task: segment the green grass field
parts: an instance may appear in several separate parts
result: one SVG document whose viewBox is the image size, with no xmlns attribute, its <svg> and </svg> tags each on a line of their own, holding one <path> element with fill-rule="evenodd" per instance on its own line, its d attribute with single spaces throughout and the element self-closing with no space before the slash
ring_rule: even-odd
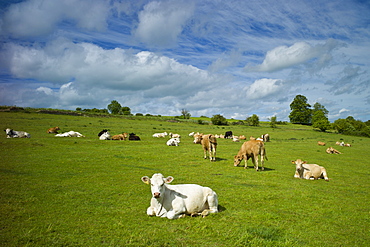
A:
<svg viewBox="0 0 370 247">
<path fill-rule="evenodd" d="M 0 174 L 0 242 L 2 246 L 368 246 L 370 239 L 369 169 L 370 151 L 370 139 L 318 132 L 307 126 L 293 125 L 279 125 L 277 129 L 271 129 L 266 122 L 260 127 L 198 125 L 196 121 L 176 123 L 154 118 L 138 117 L 132 118 L 72 116 L 16 112 L 0 112 L 1 127 L 27 131 L 32 135 L 30 139 L 7 139 L 4 132 L 0 138 L 1 151 Z M 156 172 L 175 177 L 173 184 L 194 183 L 209 187 L 216 191 L 219 197 L 219 213 L 204 218 L 190 217 L 174 220 L 146 216 L 146 210 L 151 199 L 150 187 L 139 179 L 145 175 L 150 176 Z M 188 134 L 193 131 L 206 133 L 221 134 L 230 129 L 236 135 L 254 136 L 269 133 L 272 141 L 266 144 L 267 160 L 264 172 L 256 172 L 249 161 L 249 169 L 233 166 L 233 157 L 238 151 L 242 143 L 235 143 L 227 139 L 218 139 L 217 159 L 215 163 L 203 159 L 202 146 L 194 144 Z M 295 167 L 290 161 L 298 158 L 324 166 L 327 170 L 330 182 L 322 180 L 309 181 L 293 178 Z M 100 141 L 96 134 L 104 128 L 109 128 L 112 135 L 132 131 L 141 137 L 142 141 Z M 166 139 L 153 138 L 152 133 L 165 131 L 182 134 L 180 147 L 166 147 Z M 84 134 L 86 138 L 59 138 L 46 133 L 47 128 L 59 126 L 63 132 L 73 130 Z M 332 155 L 324 153 L 327 146 L 333 146 L 344 154 Z M 333 144 L 342 139 L 353 147 L 340 147 Z M 327 142 L 325 147 L 318 146 L 317 141 Z"/>
</svg>

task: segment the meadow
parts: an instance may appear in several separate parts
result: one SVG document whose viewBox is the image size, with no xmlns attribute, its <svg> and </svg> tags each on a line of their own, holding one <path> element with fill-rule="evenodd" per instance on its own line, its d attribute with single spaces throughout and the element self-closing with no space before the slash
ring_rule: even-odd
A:
<svg viewBox="0 0 370 247">
<path fill-rule="evenodd" d="M 164 118 L 134 117 L 130 118 L 74 116 L 19 112 L 0 112 L 1 127 L 27 131 L 32 135 L 30 139 L 7 139 L 4 132 L 0 137 L 0 241 L 2 246 L 368 246 L 370 240 L 369 169 L 370 151 L 370 139 L 315 131 L 309 126 L 286 124 L 273 129 L 265 122 L 259 127 L 233 125 L 227 126 L 201 125 L 193 121 L 168 121 Z M 151 199 L 150 187 L 139 180 L 143 176 L 151 176 L 158 172 L 175 178 L 172 184 L 193 183 L 210 187 L 218 194 L 220 212 L 206 217 L 189 217 L 175 220 L 146 216 L 146 210 Z M 233 158 L 237 153 L 242 143 L 235 143 L 228 139 L 218 139 L 217 159 L 215 163 L 203 159 L 203 151 L 200 145 L 194 144 L 188 134 L 193 131 L 207 133 L 220 134 L 230 130 L 236 135 L 254 136 L 269 133 L 272 140 L 265 145 L 268 159 L 265 163 L 265 171 L 256 172 L 249 161 L 249 169 L 233 166 Z M 327 170 L 330 181 L 318 180 L 312 181 L 293 178 L 295 166 L 290 162 L 298 158 L 324 166 Z M 140 136 L 141 141 L 100 141 L 96 135 L 106 127 L 111 133 L 132 132 Z M 181 142 L 179 147 L 166 147 L 166 139 L 153 138 L 151 134 L 164 131 L 181 134 Z M 62 132 L 73 130 L 84 134 L 86 138 L 58 138 L 46 133 L 47 128 L 59 126 Z M 332 146 L 343 153 L 339 155 L 325 153 L 325 148 Z M 352 148 L 336 146 L 335 142 L 340 140 L 352 144 Z M 317 141 L 327 142 L 327 147 L 318 146 Z"/>
</svg>

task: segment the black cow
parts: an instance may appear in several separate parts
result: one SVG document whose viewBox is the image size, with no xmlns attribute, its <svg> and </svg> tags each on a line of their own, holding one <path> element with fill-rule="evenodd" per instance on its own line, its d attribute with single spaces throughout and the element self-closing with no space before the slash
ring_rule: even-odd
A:
<svg viewBox="0 0 370 247">
<path fill-rule="evenodd" d="M 139 136 L 135 136 L 137 135 L 134 133 L 130 133 L 129 136 L 129 140 L 140 141 L 141 140 Z"/>
<path fill-rule="evenodd" d="M 227 139 L 232 139 L 233 138 L 233 134 L 232 131 L 227 131 L 226 133 L 225 131 L 225 135 L 224 138 Z"/>
</svg>

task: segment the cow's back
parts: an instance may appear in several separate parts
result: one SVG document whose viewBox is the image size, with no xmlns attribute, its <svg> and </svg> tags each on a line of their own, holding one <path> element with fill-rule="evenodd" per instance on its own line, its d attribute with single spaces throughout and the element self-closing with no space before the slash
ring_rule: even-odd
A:
<svg viewBox="0 0 370 247">
<path fill-rule="evenodd" d="M 166 196 L 173 197 L 173 194 L 175 194 L 179 197 L 182 198 L 185 204 L 187 214 L 195 213 L 203 211 L 207 207 L 206 203 L 207 197 L 208 196 L 215 194 L 215 193 L 212 189 L 195 184 L 187 184 L 171 185 L 167 184 Z"/>
</svg>

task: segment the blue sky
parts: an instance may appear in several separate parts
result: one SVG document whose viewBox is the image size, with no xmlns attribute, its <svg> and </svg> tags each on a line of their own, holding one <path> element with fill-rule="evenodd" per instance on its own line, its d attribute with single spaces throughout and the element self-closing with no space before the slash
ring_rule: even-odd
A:
<svg viewBox="0 0 370 247">
<path fill-rule="evenodd" d="M 289 120 L 290 104 L 298 93 L 306 96 L 311 106 L 317 101 L 329 110 L 329 121 L 350 116 L 366 122 L 370 117 L 370 1 L 332 0 L 306 1 L 259 1 L 177 0 L 155 1 L 140 0 L 122 1 L 84 0 L 29 0 L 25 1 L 0 1 L 0 105 L 69 109 L 83 108 L 105 108 L 113 99 L 131 108 L 132 113 L 171 115 L 180 115 L 181 109 L 186 109 L 194 116 L 221 114 L 228 118 L 245 119 L 255 113 L 264 121 L 275 115 L 279 121 Z"/>
</svg>

